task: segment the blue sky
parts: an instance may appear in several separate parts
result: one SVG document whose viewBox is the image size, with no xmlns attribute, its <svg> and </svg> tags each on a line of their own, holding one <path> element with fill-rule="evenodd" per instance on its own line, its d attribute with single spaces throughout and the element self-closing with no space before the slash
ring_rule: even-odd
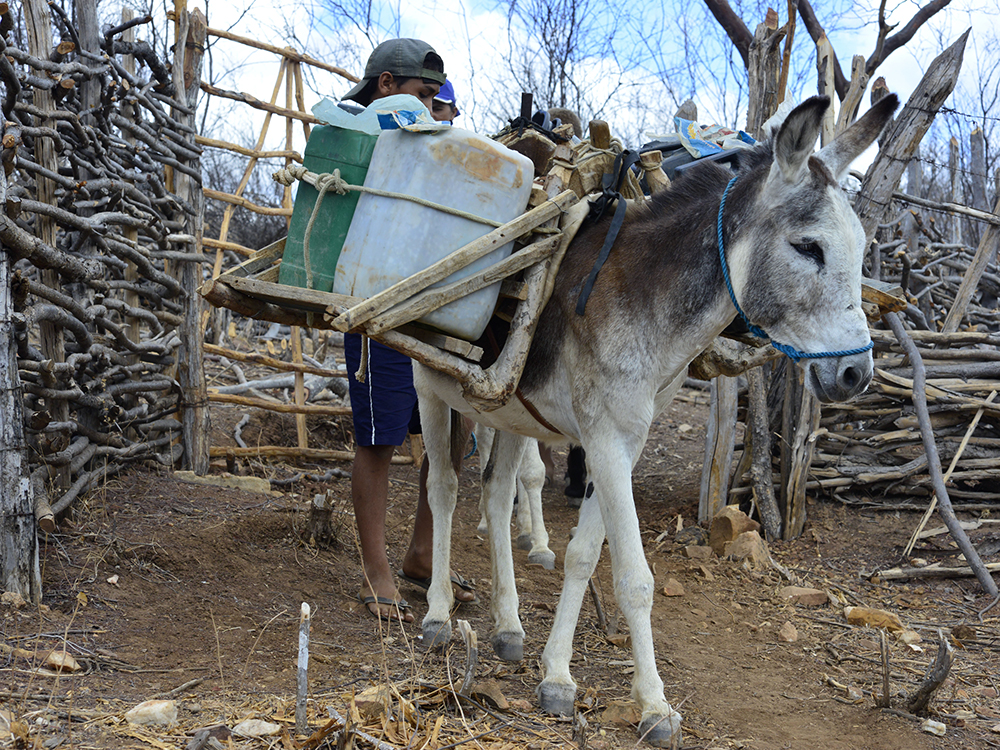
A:
<svg viewBox="0 0 1000 750">
<path fill-rule="evenodd" d="M 223 7 L 211 4 L 209 24 L 277 44 L 287 44 L 360 74 L 371 43 L 396 34 L 427 39 L 441 52 L 464 114 L 455 124 L 487 133 L 498 128 L 505 116 L 513 116 L 520 96 L 507 63 L 511 47 L 520 51 L 531 46 L 521 28 L 509 28 L 504 8 L 485 0 L 406 2 L 372 2 L 375 32 L 367 38 L 357 24 L 340 24 L 328 14 L 311 23 L 302 4 L 284 0 L 238 0 Z M 742 65 L 737 55 L 729 54 L 721 30 L 700 2 L 682 4 L 667 0 L 663 3 L 623 4 L 631 13 L 590 19 L 605 30 L 615 24 L 631 33 L 622 35 L 612 50 L 606 47 L 580 64 L 577 74 L 588 99 L 613 129 L 632 141 L 646 132 L 668 130 L 676 101 L 694 93 L 701 121 L 740 127 L 745 123 L 745 92 L 741 99 Z M 984 56 L 978 47 L 992 39 L 998 14 L 995 0 L 985 4 L 969 0 L 957 0 L 919 32 L 907 47 L 896 51 L 877 72 L 905 101 L 933 56 L 971 25 L 975 27 L 966 57 L 966 80 L 982 74 L 973 68 Z M 216 40 L 213 51 L 213 69 L 223 87 L 245 91 L 264 100 L 269 97 L 278 68 L 273 56 L 241 49 L 232 43 Z M 848 74 L 852 54 L 871 55 L 877 34 L 877 4 L 813 1 L 822 22 L 840 9 L 842 32 L 830 35 L 843 67 Z M 800 23 L 795 38 L 796 59 L 791 73 L 809 81 L 803 95 L 810 94 L 815 83 L 813 44 Z M 308 82 L 314 90 L 306 95 L 309 107 L 323 94 L 336 98 L 348 90 L 350 83 L 324 74 Z M 889 21 L 904 26 L 919 5 L 905 0 L 889 7 Z M 668 80 L 673 89 L 668 91 L 657 74 L 658 65 L 676 66 Z M 258 18 L 279 19 L 265 30 Z M 742 12 L 751 29 L 759 19 Z M 294 42 L 285 32 L 278 23 L 295 32 Z"/>
</svg>

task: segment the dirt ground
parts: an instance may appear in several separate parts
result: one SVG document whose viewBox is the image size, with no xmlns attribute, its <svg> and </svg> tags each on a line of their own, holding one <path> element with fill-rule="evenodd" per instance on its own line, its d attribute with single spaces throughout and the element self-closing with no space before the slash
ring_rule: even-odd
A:
<svg viewBox="0 0 1000 750">
<path fill-rule="evenodd" d="M 440 688 L 461 683 L 467 652 L 459 639 L 446 656 L 424 651 L 418 638 L 426 603 L 420 591 L 403 583 L 400 591 L 415 606 L 416 623 L 384 629 L 357 602 L 360 574 L 347 479 L 296 483 L 281 491 L 262 494 L 183 483 L 166 471 L 138 470 L 110 479 L 80 502 L 73 518 L 44 540 L 41 561 L 45 596 L 41 608 L 0 606 L 4 651 L 0 653 L 0 721 L 19 721 L 14 736 L 0 731 L 0 747 L 182 748 L 199 728 L 215 726 L 224 747 L 297 747 L 293 738 L 227 736 L 237 723 L 251 717 L 279 724 L 294 734 L 294 702 L 300 604 L 312 607 L 308 731 L 324 725 L 330 707 L 385 744 L 411 748 L 584 746 L 599 750 L 636 746 L 627 627 L 615 608 L 606 553 L 594 579 L 614 634 L 601 631 L 593 601 L 586 599 L 576 637 L 574 667 L 584 728 L 539 714 L 532 690 L 540 679 L 540 656 L 560 590 L 562 557 L 577 513 L 566 504 L 561 478 L 543 492 L 557 571 L 527 566 L 525 551 L 515 551 L 522 617 L 527 634 L 522 664 L 499 662 L 490 647 L 488 543 L 477 534 L 478 462 L 472 459 L 464 470 L 453 542 L 454 567 L 476 584 L 482 603 L 459 608 L 479 636 L 478 702 L 457 704 Z M 998 609 L 977 615 L 989 602 L 970 577 L 873 583 L 872 572 L 899 564 L 901 550 L 918 519 L 912 514 L 850 508 L 833 500 L 813 500 L 803 537 L 770 545 L 772 555 L 801 584 L 829 591 L 830 603 L 810 607 L 785 603 L 777 592 L 789 583 L 776 571 L 753 571 L 732 560 L 689 560 L 674 539 L 679 516 L 686 527 L 696 519 L 706 412 L 703 395 L 687 390 L 658 420 L 634 476 L 635 495 L 646 551 L 657 582 L 652 616 L 658 663 L 668 700 L 684 714 L 683 748 L 904 750 L 1000 747 Z M 889 637 L 892 707 L 903 710 L 935 654 L 939 628 L 957 650 L 950 678 L 931 701 L 931 715 L 947 727 L 943 738 L 920 731 L 920 721 L 876 708 L 882 687 L 879 631 L 847 625 L 845 604 L 881 607 L 895 613 L 924 639 L 914 647 Z M 389 532 L 390 558 L 398 564 L 411 528 L 417 471 L 406 465 L 392 468 Z M 327 488 L 335 498 L 335 543 L 323 549 L 302 538 L 312 495 Z M 171 728 L 126 724 L 123 712 L 152 697 L 176 699 L 179 717 Z M 273 416 L 244 428 L 247 443 L 292 444 L 295 422 Z M 312 445 L 349 449 L 350 431 L 335 420 L 310 419 Z M 62 646 L 79 661 L 81 672 L 60 674 L 38 667 L 44 654 Z M 913 556 L 948 564 L 956 554 L 946 535 L 923 541 Z M 274 478 L 330 468 L 241 463 L 241 472 Z M 241 412 L 216 408 L 214 445 L 232 443 L 232 426 Z M 387 715 L 369 697 L 381 685 L 392 686 Z M 682 585 L 681 595 L 663 594 L 670 578 Z M 790 643 L 778 635 L 790 623 L 798 633 Z M 565 469 L 565 452 L 557 452 L 558 474 Z M 977 544 L 990 539 L 981 529 L 972 534 Z M 318 738 L 307 747 L 331 746 Z M 360 735 L 354 746 L 371 747 Z"/>
</svg>

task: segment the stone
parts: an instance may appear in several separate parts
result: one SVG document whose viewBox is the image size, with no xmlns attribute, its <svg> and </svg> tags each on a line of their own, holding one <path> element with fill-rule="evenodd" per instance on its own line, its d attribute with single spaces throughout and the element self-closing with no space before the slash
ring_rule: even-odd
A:
<svg viewBox="0 0 1000 750">
<path fill-rule="evenodd" d="M 171 725 L 177 722 L 177 705 L 175 700 L 148 700 L 137 705 L 124 714 L 127 723 L 139 725 Z"/>
<path fill-rule="evenodd" d="M 953 637 L 961 641 L 972 641 L 976 640 L 977 632 L 975 628 L 966 623 L 960 623 L 953 628 L 951 633 Z"/>
<path fill-rule="evenodd" d="M 724 556 L 738 560 L 748 560 L 754 568 L 768 567 L 770 563 L 770 556 L 766 544 L 757 531 L 751 530 L 742 533 L 733 541 L 726 544 L 724 550 Z"/>
<path fill-rule="evenodd" d="M 798 639 L 798 633 L 796 628 L 790 621 L 786 621 L 780 626 L 777 637 L 779 641 L 787 643 L 795 643 Z"/>
<path fill-rule="evenodd" d="M 47 655 L 44 662 L 45 666 L 54 671 L 61 672 L 80 672 L 82 668 L 72 655 L 63 650 L 53 650 Z"/>
<path fill-rule="evenodd" d="M 799 604 L 807 606 L 821 606 L 827 604 L 829 600 L 829 594 L 825 591 L 813 588 L 796 586 L 786 586 L 780 590 L 779 595 L 782 599 L 794 604 Z"/>
<path fill-rule="evenodd" d="M 904 629 L 899 632 L 897 637 L 900 642 L 906 645 L 915 645 L 922 642 L 922 638 L 918 632 L 908 629 Z"/>
<path fill-rule="evenodd" d="M 714 574 L 707 568 L 703 565 L 699 565 L 697 569 L 697 573 L 707 582 L 711 582 L 715 580 Z"/>
<path fill-rule="evenodd" d="M 606 724 L 633 725 L 640 723 L 642 717 L 635 703 L 629 702 L 612 701 L 608 707 L 602 712 L 600 722 Z"/>
<path fill-rule="evenodd" d="M 884 610 L 864 607 L 853 607 L 849 606 L 844 609 L 845 617 L 849 624 L 882 628 L 895 632 L 904 630 L 904 628 L 898 616 L 893 613 Z"/>
<path fill-rule="evenodd" d="M 944 723 L 931 719 L 925 719 L 919 728 L 923 731 L 938 736 L 946 736 L 946 726 Z"/>
<path fill-rule="evenodd" d="M 668 578 L 664 585 L 662 592 L 664 595 L 670 597 L 683 596 L 685 592 L 683 585 L 674 578 Z"/>
<path fill-rule="evenodd" d="M 684 548 L 683 553 L 687 558 L 697 560 L 710 560 L 715 554 L 711 547 L 698 545 L 689 545 Z"/>
<path fill-rule="evenodd" d="M 388 686 L 384 685 L 378 685 L 366 689 L 355 696 L 354 701 L 360 716 L 366 719 L 372 719 L 380 717 L 386 714 L 391 703 L 392 699 Z"/>
<path fill-rule="evenodd" d="M 17 592 L 3 592 L 0 596 L 0 604 L 15 609 L 19 609 L 24 608 L 27 604 L 26 600 Z"/>
<path fill-rule="evenodd" d="M 470 690 L 470 696 L 479 701 L 493 708 L 503 711 L 509 710 L 510 705 L 501 688 L 501 683 L 492 678 L 476 679 Z"/>
<path fill-rule="evenodd" d="M 684 528 L 677 532 L 674 538 L 675 544 L 684 547 L 691 545 L 703 546 L 707 545 L 708 539 L 708 532 L 700 526 L 693 525 Z"/>
<path fill-rule="evenodd" d="M 709 545 L 719 556 L 724 556 L 726 544 L 733 542 L 743 533 L 749 531 L 760 531 L 760 524 L 752 520 L 735 505 L 725 506 L 712 520 L 709 533 Z"/>
<path fill-rule="evenodd" d="M 258 719 L 248 719 L 236 725 L 232 730 L 233 735 L 251 738 L 271 736 L 279 734 L 281 730 L 281 725 Z"/>
</svg>

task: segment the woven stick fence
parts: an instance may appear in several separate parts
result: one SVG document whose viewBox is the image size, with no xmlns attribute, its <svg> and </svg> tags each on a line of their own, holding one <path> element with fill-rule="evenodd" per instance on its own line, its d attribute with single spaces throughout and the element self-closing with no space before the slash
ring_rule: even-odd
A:
<svg viewBox="0 0 1000 750">
<path fill-rule="evenodd" d="M 15 508 L 9 491 L 18 478 L 4 475 L 0 490 L 5 520 L 29 513 L 45 528 L 87 488 L 137 461 L 153 461 L 170 466 L 180 463 L 203 473 L 207 468 L 207 412 L 198 321 L 204 303 L 193 293 L 203 260 L 198 244 L 202 217 L 200 151 L 196 144 L 190 83 L 201 76 L 197 56 L 175 58 L 172 72 L 134 32 L 151 20 L 124 14 L 120 25 L 98 34 L 95 4 L 79 3 L 76 27 L 56 4 L 26 0 L 21 8 L 0 7 L 0 78 L 4 83 L 2 155 L 5 200 L 0 221 L 1 262 L 7 266 L 0 292 L 13 345 L 0 363 L 4 382 L 19 390 L 24 432 L 0 447 L 2 456 L 19 454 L 30 466 L 31 508 Z M 199 25 L 186 14 L 177 26 L 182 39 Z M 23 22 L 16 23 L 13 14 L 23 12 Z"/>
</svg>

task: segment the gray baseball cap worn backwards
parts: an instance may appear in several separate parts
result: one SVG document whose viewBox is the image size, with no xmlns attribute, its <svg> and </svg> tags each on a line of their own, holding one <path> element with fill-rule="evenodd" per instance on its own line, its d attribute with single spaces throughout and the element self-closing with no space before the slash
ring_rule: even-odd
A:
<svg viewBox="0 0 1000 750">
<path fill-rule="evenodd" d="M 343 97 L 344 101 L 355 99 L 365 88 L 372 79 L 376 79 L 384 72 L 391 72 L 394 76 L 426 79 L 442 84 L 446 81 L 446 75 L 442 72 L 431 70 L 424 67 L 424 61 L 428 53 L 438 54 L 429 44 L 420 40 L 407 38 L 389 40 L 378 45 L 369 56 L 363 79 Z"/>
</svg>

